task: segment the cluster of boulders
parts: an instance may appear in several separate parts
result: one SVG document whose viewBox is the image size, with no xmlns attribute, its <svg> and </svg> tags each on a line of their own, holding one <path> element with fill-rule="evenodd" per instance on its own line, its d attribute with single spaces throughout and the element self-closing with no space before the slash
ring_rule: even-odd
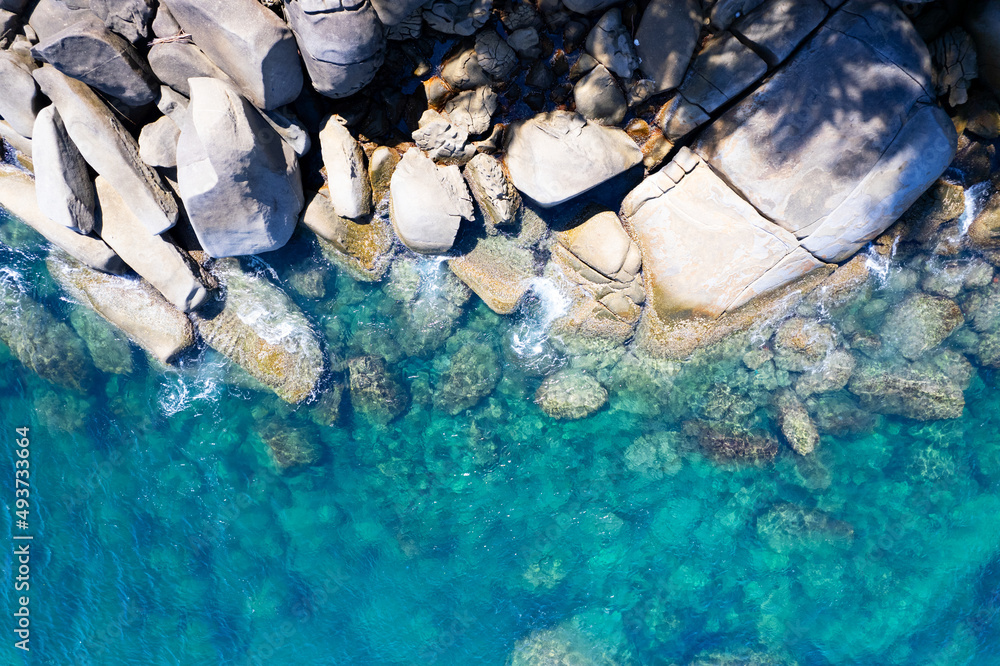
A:
<svg viewBox="0 0 1000 666">
<path fill-rule="evenodd" d="M 793 291 L 800 297 L 892 224 L 940 177 L 956 155 L 956 122 L 938 104 L 984 103 L 969 92 L 978 76 L 997 91 L 997 1 L 963 14 L 949 2 L 902 8 L 889 0 L 714 0 L 589 1 L 449 0 L 202 0 L 39 0 L 1 2 L 0 133 L 12 153 L 0 175 L 0 204 L 68 255 L 52 255 L 49 268 L 73 298 L 91 307 L 162 362 L 169 362 L 200 337 L 291 403 L 313 395 L 328 369 L 320 338 L 279 287 L 228 258 L 276 251 L 298 230 L 314 239 L 331 262 L 359 281 L 380 281 L 405 254 L 446 255 L 450 271 L 498 314 L 511 314 L 541 279 L 555 285 L 571 304 L 552 328 L 559 335 L 624 343 L 634 338 L 653 354 L 676 358 L 749 326 Z M 583 416 L 607 398 L 573 375 L 553 377 L 539 390 L 539 403 L 554 416 Z M 385 380 L 379 362 L 358 358 L 349 383 L 364 395 L 395 395 L 381 419 L 406 404 Z M 926 298 L 907 307 L 943 320 L 904 356 L 914 358 L 954 321 L 954 311 Z M 810 450 L 815 438 L 796 424 L 803 407 L 787 395 L 778 402 L 799 449 Z M 905 380 L 876 371 L 851 380 L 858 396 Z M 993 159 L 963 135 L 958 155 L 972 165 Z M 579 401 L 554 397 L 579 384 L 587 389 Z M 440 398 L 450 412 L 465 407 L 467 399 Z M 969 233 L 994 238 L 981 223 Z"/>
</svg>

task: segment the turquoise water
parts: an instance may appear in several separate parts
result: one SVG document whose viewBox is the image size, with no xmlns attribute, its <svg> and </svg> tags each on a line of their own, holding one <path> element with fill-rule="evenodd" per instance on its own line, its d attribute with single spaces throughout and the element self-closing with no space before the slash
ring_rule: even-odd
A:
<svg viewBox="0 0 1000 666">
<path fill-rule="evenodd" d="M 977 368 L 961 419 L 926 423 L 862 412 L 845 390 L 828 395 L 825 404 L 840 416 L 823 421 L 818 451 L 803 459 L 782 443 L 773 461 L 723 463 L 706 456 L 692 437 L 692 421 L 736 421 L 776 434 L 766 403 L 771 379 L 743 364 L 743 349 L 683 364 L 651 361 L 624 348 L 588 357 L 547 359 L 588 369 L 610 389 L 609 403 L 596 414 L 574 423 L 549 419 L 532 400 L 543 378 L 511 348 L 514 341 L 542 337 L 547 307 L 541 298 L 512 317 L 498 317 L 452 282 L 443 264 L 421 259 L 413 276 L 362 286 L 329 266 L 308 240 L 299 239 L 285 250 L 243 264 L 285 287 L 321 332 L 334 367 L 358 353 L 381 354 L 409 391 L 408 411 L 386 427 L 353 410 L 346 390 L 336 426 L 321 426 L 312 407 L 293 408 L 255 389 L 212 350 L 198 349 L 171 370 L 154 367 L 137 348 L 121 354 L 123 337 L 104 337 L 105 363 L 128 375 L 98 371 L 84 352 L 82 376 L 51 384 L 24 366 L 0 344 L 0 453 L 3 530 L 14 535 L 15 427 L 31 428 L 31 656 L 13 648 L 13 555 L 3 557 L 4 664 L 671 664 L 675 663 L 998 664 L 1000 605 L 1000 394 L 993 369 Z M 41 306 L 57 321 L 82 317 L 46 276 L 44 244 L 10 221 L 0 228 L 9 323 L 12 292 Z M 487 396 L 469 408 L 449 397 L 450 367 L 472 344 Z M 261 434 L 298 436 L 321 451 L 316 464 L 284 472 L 276 470 Z M 839 312 L 817 314 L 836 327 L 883 312 L 902 295 L 890 279 Z"/>
</svg>

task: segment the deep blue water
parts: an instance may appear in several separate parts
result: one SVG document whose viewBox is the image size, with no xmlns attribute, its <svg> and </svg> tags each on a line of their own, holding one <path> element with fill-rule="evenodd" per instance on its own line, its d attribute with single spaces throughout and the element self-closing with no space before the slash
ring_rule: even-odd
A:
<svg viewBox="0 0 1000 666">
<path fill-rule="evenodd" d="M 853 408 L 851 425 L 824 430 L 818 451 L 803 459 L 784 445 L 772 462 L 721 464 L 692 445 L 686 423 L 723 411 L 774 434 L 777 430 L 762 400 L 763 380 L 734 354 L 678 364 L 651 361 L 626 350 L 564 360 L 592 371 L 611 392 L 607 406 L 585 420 L 568 422 L 549 419 L 532 400 L 542 378 L 525 371 L 510 341 L 542 333 L 543 304 L 503 319 L 473 298 L 459 308 L 436 301 L 448 269 L 437 261 L 419 263 L 426 308 L 402 307 L 388 285 L 361 285 L 334 270 L 306 240 L 244 266 L 274 277 L 307 312 L 334 360 L 364 353 L 380 353 L 409 389 L 407 414 L 383 427 L 354 412 L 346 391 L 336 426 L 319 426 L 308 411 L 246 386 L 217 353 L 201 348 L 183 358 L 180 368 L 155 368 L 136 347 L 120 359 L 127 375 L 92 371 L 79 391 L 37 377 L 0 344 L 0 519 L 5 534 L 31 534 L 31 655 L 14 649 L 15 561 L 10 547 L 2 558 L 3 664 L 670 664 L 679 663 L 928 664 L 999 664 L 1000 557 L 1000 394 L 993 369 L 977 368 L 961 419 L 926 422 L 859 412 L 845 390 L 833 396 Z M 58 321 L 71 322 L 74 311 L 45 273 L 45 246 L 14 222 L 0 228 L 4 283 Z M 495 390 L 474 407 L 450 416 L 434 397 L 452 356 L 471 342 L 492 348 L 502 373 Z M 279 474 L 260 432 L 297 433 L 321 448 L 318 464 Z M 15 430 L 30 427 L 30 529 L 14 525 Z M 863 295 L 850 312 L 901 299 L 891 281 Z M 292 287 L 303 272 L 320 281 L 323 297 L 304 297 Z M 33 324 L 6 301 L 4 317 Z M 845 326 L 849 315 L 821 314 L 834 327 Z"/>
</svg>

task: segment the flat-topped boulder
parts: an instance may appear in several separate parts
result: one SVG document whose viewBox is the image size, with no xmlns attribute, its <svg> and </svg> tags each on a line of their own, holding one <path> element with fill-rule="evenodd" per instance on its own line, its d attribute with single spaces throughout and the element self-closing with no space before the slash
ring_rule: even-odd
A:
<svg viewBox="0 0 1000 666">
<path fill-rule="evenodd" d="M 53 244 L 86 265 L 102 272 L 118 274 L 125 272 L 128 268 L 119 256 L 102 240 L 92 235 L 84 235 L 50 219 L 39 207 L 35 181 L 27 173 L 9 166 L 0 168 L 0 205 L 15 218 L 31 227 Z"/>
<path fill-rule="evenodd" d="M 47 260 L 48 271 L 72 299 L 92 309 L 117 328 L 142 349 L 164 364 L 171 363 L 180 353 L 194 345 L 194 329 L 188 317 L 172 305 L 151 285 L 141 278 L 106 275 L 82 265 L 67 257 L 52 253 Z"/>
<path fill-rule="evenodd" d="M 186 252 L 180 249 L 160 236 L 149 233 L 126 205 L 121 194 L 114 189 L 107 180 L 99 176 L 95 182 L 100 208 L 97 230 L 102 239 L 137 273 L 144 278 L 178 309 L 185 312 L 195 309 L 204 303 L 208 297 L 207 289 L 200 277 L 197 265 Z"/>
<path fill-rule="evenodd" d="M 644 11 L 636 35 L 636 49 L 642 71 L 655 82 L 655 92 L 661 92 L 671 90 L 679 85 L 690 62 L 695 49 L 702 25 L 701 5 L 697 0 L 652 0 Z"/>
<path fill-rule="evenodd" d="M 553 111 L 513 124 L 508 128 L 505 161 L 511 179 L 517 189 L 543 207 L 551 207 L 567 201 L 597 186 L 639 164 L 643 158 L 641 150 L 624 131 L 589 123 L 580 115 L 565 111 Z"/>
<path fill-rule="evenodd" d="M 66 76 L 51 66 L 47 65 L 34 71 L 33 75 L 43 91 L 53 102 L 69 136 L 89 165 L 108 180 L 116 190 L 128 193 L 126 204 L 151 233 L 161 233 L 175 225 L 179 214 L 177 202 L 155 170 L 140 159 L 138 143 L 124 128 L 114 114 L 86 84 Z"/>
<path fill-rule="evenodd" d="M 300 94 L 303 81 L 296 43 L 292 32 L 285 23 L 256 0 L 163 0 L 163 4 L 183 30 L 191 35 L 196 45 L 239 86 L 242 93 L 259 109 L 272 109 L 293 102 Z"/>
<path fill-rule="evenodd" d="M 313 394 L 324 370 L 324 359 L 319 339 L 305 316 L 284 291 L 262 276 L 242 270 L 237 259 L 224 259 L 212 263 L 210 270 L 224 288 L 222 300 L 192 315 L 192 319 L 205 342 L 241 367 L 287 402 L 298 403 Z"/>
<path fill-rule="evenodd" d="M 683 150 L 676 159 L 645 181 L 626 198 L 623 207 L 629 225 L 641 249 L 648 296 L 659 317 L 664 320 L 692 316 L 715 318 L 746 303 L 756 296 L 792 281 L 824 264 L 800 246 L 794 235 L 769 221 L 736 193 L 706 164 L 697 159 L 690 151 Z"/>
<path fill-rule="evenodd" d="M 109 30 L 97 16 L 90 15 L 84 19 L 53 35 L 33 48 L 32 53 L 36 59 L 50 64 L 60 71 L 134 107 L 141 107 L 156 100 L 158 86 L 148 64 L 129 42 Z"/>
<path fill-rule="evenodd" d="M 462 219 L 473 220 L 474 212 L 471 195 L 457 166 L 438 166 L 418 149 L 412 147 L 404 155 L 394 172 L 390 183 L 391 215 L 394 229 L 402 242 L 416 252 L 427 254 L 441 254 L 452 248 Z"/>
<path fill-rule="evenodd" d="M 346 97 L 357 92 L 371 81 L 383 63 L 386 43 L 383 25 L 376 11 L 367 0 L 289 0 L 284 5 L 292 29 L 301 50 L 308 74 L 317 92 L 332 98 Z"/>
<path fill-rule="evenodd" d="M 801 240 L 801 245 L 824 261 L 843 261 L 896 220 L 942 174 L 954 155 L 956 140 L 954 126 L 943 110 L 933 104 L 929 53 L 909 21 L 893 3 L 852 1 L 839 10 L 780 71 L 705 130 L 693 147 L 724 179 L 762 214 Z"/>
<path fill-rule="evenodd" d="M 185 96 L 191 95 L 188 79 L 206 77 L 227 81 L 231 80 L 228 75 L 212 62 L 199 47 L 194 44 L 182 41 L 155 43 L 148 52 L 149 66 L 158 79 L 174 90 Z"/>
<path fill-rule="evenodd" d="M 304 201 L 297 159 L 294 151 L 232 84 L 208 78 L 190 79 L 192 95 L 183 123 L 177 149 L 179 191 L 193 228 L 204 250 L 213 257 L 247 255 L 275 250 L 286 244 L 293 232 Z"/>
</svg>

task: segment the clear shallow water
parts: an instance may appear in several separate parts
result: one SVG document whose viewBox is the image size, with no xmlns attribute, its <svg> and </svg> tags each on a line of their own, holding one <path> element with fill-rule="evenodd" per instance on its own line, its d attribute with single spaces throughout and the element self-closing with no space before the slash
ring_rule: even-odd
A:
<svg viewBox="0 0 1000 666">
<path fill-rule="evenodd" d="M 968 391 L 962 419 L 929 423 L 871 415 L 850 434 L 824 432 L 818 451 L 805 461 L 783 446 L 775 461 L 761 464 L 718 464 L 690 443 L 685 423 L 719 412 L 776 433 L 767 411 L 748 397 L 763 391 L 737 355 L 680 367 L 619 354 L 546 361 L 587 366 L 612 389 L 608 406 L 585 420 L 563 423 L 546 417 L 531 399 L 542 378 L 524 368 L 511 348 L 546 351 L 542 325 L 560 305 L 542 285 L 540 301 L 517 317 L 500 318 L 450 284 L 444 265 L 421 261 L 413 278 L 368 287 L 336 274 L 304 240 L 245 267 L 277 278 L 310 316 L 334 360 L 362 353 L 382 354 L 408 386 L 411 404 L 406 415 L 382 427 L 353 412 L 346 391 L 338 426 L 320 427 L 307 412 L 244 385 L 217 353 L 201 349 L 167 372 L 152 366 L 133 348 L 128 377 L 94 372 L 82 392 L 53 385 L 26 369 L 0 344 L 0 453 L 13 469 L 15 427 L 29 425 L 32 433 L 32 654 L 19 654 L 5 626 L 4 663 L 73 664 L 267 664 L 505 664 L 515 651 L 520 663 L 687 663 L 710 654 L 769 655 L 775 663 L 824 664 L 884 663 L 921 664 L 998 663 L 1000 596 L 1000 396 L 993 371 L 980 368 Z M 472 409 L 442 410 L 441 380 L 458 351 L 474 342 L 493 350 L 499 369 L 495 391 Z M 8 277 L 65 322 L 72 310 L 46 276 L 42 247 L 21 228 L 7 224 L 0 235 Z M 319 464 L 291 473 L 276 472 L 259 432 L 297 432 L 323 450 Z M 3 529 L 13 534 L 13 473 L 2 475 Z M 868 301 L 892 302 L 894 264 Z M 3 558 L 5 608 L 14 609 L 10 552 Z M 558 648 L 573 655 L 561 661 L 527 661 L 527 653 L 556 654 Z M 410 308 L 396 301 L 416 289 Z"/>
</svg>

